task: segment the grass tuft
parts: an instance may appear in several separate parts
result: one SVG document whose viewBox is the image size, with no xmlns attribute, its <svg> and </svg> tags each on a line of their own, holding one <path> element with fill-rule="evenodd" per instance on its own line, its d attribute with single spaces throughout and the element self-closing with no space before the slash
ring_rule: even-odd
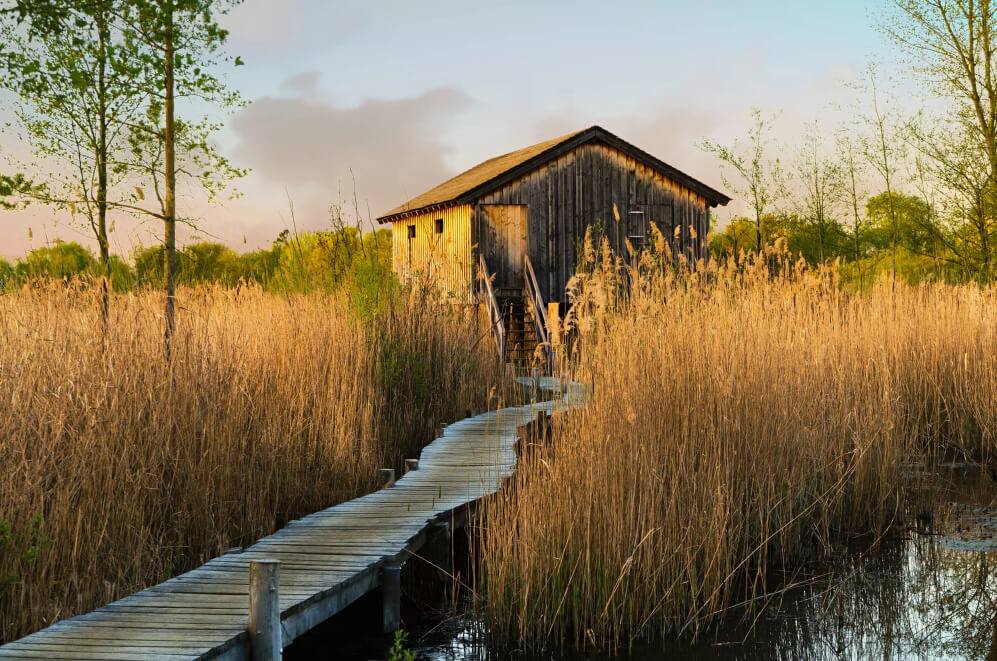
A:
<svg viewBox="0 0 997 661">
<path fill-rule="evenodd" d="M 172 363 L 164 365 L 160 293 L 138 292 L 113 297 L 108 337 L 102 340 L 97 292 L 57 284 L 41 285 L 0 296 L 0 540 L 0 640 L 8 640 L 60 619 L 92 608 L 196 566 L 231 547 L 246 546 L 292 519 L 374 489 L 377 468 L 396 466 L 431 439 L 435 424 L 460 418 L 468 407 L 485 408 L 490 386 L 500 382 L 501 372 L 488 342 L 468 342 L 481 331 L 472 313 L 415 295 L 387 300 L 375 314 L 354 315 L 347 295 L 272 295 L 254 287 L 235 289 L 209 287 L 181 290 Z"/>
<path fill-rule="evenodd" d="M 580 380 L 594 384 L 594 395 L 585 408 L 558 416 L 550 444 L 526 457 L 511 485 L 487 504 L 481 536 L 478 605 L 494 642 L 532 649 L 587 648 L 618 650 L 636 642 L 696 635 L 739 604 L 760 604 L 779 570 L 798 570 L 842 550 L 859 535 L 871 540 L 905 518 L 905 464 L 956 454 L 984 461 L 993 449 L 997 419 L 997 294 L 974 286 L 878 286 L 866 294 L 845 294 L 833 269 L 812 270 L 789 259 L 780 246 L 760 256 L 720 262 L 692 271 L 677 267 L 665 247 L 642 255 L 637 265 L 622 265 L 606 251 L 592 250 L 572 285 L 575 305 L 567 321 L 576 336 L 573 356 Z"/>
</svg>

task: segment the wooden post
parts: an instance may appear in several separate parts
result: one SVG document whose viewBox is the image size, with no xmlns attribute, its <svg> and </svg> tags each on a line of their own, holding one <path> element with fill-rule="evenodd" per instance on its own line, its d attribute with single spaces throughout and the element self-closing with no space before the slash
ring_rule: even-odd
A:
<svg viewBox="0 0 997 661">
<path fill-rule="evenodd" d="M 444 433 L 445 425 L 440 425 L 435 428 L 435 437 L 433 438 L 439 438 L 443 437 Z"/>
<path fill-rule="evenodd" d="M 551 301 L 547 303 L 547 316 L 549 328 L 548 330 L 552 349 L 560 346 L 561 341 L 559 303 L 556 301 Z"/>
<path fill-rule="evenodd" d="M 383 633 L 392 633 L 401 627 L 400 607 L 401 589 L 401 563 L 394 559 L 383 566 L 381 580 L 383 607 Z"/>
<path fill-rule="evenodd" d="M 449 580 L 454 580 L 453 572 L 452 529 L 449 521 L 439 521 L 432 524 L 430 528 L 431 532 L 426 551 L 432 564 Z"/>
<path fill-rule="evenodd" d="M 405 469 L 406 473 L 411 471 L 418 470 L 419 464 L 419 459 L 404 459 Z"/>
<path fill-rule="evenodd" d="M 391 468 L 378 469 L 378 481 L 381 489 L 393 487 L 395 481 L 395 470 Z"/>
<path fill-rule="evenodd" d="M 251 658 L 255 661 L 279 661 L 282 657 L 282 638 L 279 603 L 279 574 L 280 562 L 272 560 L 254 560 L 250 562 L 249 585 L 249 632 L 251 648 Z"/>
</svg>

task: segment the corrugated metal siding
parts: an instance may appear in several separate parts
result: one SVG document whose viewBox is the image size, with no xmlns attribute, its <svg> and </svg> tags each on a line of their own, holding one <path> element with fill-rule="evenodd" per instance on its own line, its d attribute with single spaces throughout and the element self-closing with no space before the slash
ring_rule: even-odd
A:
<svg viewBox="0 0 997 661">
<path fill-rule="evenodd" d="M 472 301 L 471 205 L 460 205 L 441 210 L 415 215 L 392 223 L 393 271 L 404 281 L 412 281 L 436 287 L 442 295 L 464 302 Z M 436 219 L 443 219 L 443 234 L 436 233 Z M 415 226 L 415 239 L 409 239 L 409 226 Z"/>
</svg>

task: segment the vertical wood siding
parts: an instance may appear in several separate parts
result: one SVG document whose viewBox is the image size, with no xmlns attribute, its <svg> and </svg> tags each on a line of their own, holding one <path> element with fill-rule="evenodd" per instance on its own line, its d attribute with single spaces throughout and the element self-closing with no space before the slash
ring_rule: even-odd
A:
<svg viewBox="0 0 997 661">
<path fill-rule="evenodd" d="M 524 279 L 524 255 L 528 254 L 528 208 L 524 205 L 480 205 L 485 221 L 485 237 L 480 243 L 484 249 L 480 251 L 484 257 L 490 275 L 496 275 L 492 286 L 503 289 L 518 289 L 523 287 Z"/>
<path fill-rule="evenodd" d="M 424 283 L 434 287 L 443 295 L 461 302 L 470 302 L 472 296 L 471 205 L 460 205 L 441 210 L 414 215 L 392 223 L 392 262 L 393 270 L 403 282 Z M 436 222 L 439 218 L 443 221 L 443 230 L 441 234 L 436 233 Z M 410 226 L 415 226 L 415 238 L 410 240 L 408 236 Z"/>
<path fill-rule="evenodd" d="M 652 222 L 668 237 L 674 250 L 693 260 L 707 258 L 708 206 L 706 199 L 609 146 L 589 142 L 475 201 L 473 223 L 474 236 L 484 254 L 488 254 L 488 231 L 483 204 L 519 204 L 527 207 L 528 248 L 545 301 L 565 301 L 565 286 L 575 269 L 586 228 L 593 225 L 601 229 L 614 251 L 620 254 L 627 236 L 649 235 Z M 619 223 L 614 219 L 614 204 L 620 215 Z"/>
</svg>

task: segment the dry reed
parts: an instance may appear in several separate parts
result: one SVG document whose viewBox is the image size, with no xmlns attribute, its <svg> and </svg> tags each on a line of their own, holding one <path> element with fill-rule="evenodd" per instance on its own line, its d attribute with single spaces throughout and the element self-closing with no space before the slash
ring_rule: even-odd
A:
<svg viewBox="0 0 997 661">
<path fill-rule="evenodd" d="M 368 322 L 357 321 L 344 298 L 319 295 L 279 297 L 251 288 L 182 290 L 172 364 L 164 364 L 161 330 L 161 295 L 151 292 L 115 296 L 107 338 L 102 341 L 96 297 L 85 290 L 49 285 L 0 296 L 0 602 L 0 640 L 16 637 L 53 621 L 89 609 L 197 565 L 228 548 L 247 544 L 294 518 L 372 489 L 377 467 L 398 465 L 429 439 L 436 423 L 459 418 L 467 407 L 483 407 L 501 371 L 487 343 L 468 349 L 479 329 L 473 316 L 423 300 L 397 300 Z"/>
<path fill-rule="evenodd" d="M 556 419 L 551 444 L 525 458 L 513 483 L 487 504 L 480 548 L 479 606 L 494 642 L 531 648 L 588 647 L 618 649 L 634 642 L 694 635 L 737 605 L 760 604 L 778 570 L 796 570 L 844 548 L 856 536 L 880 533 L 904 518 L 904 463 L 956 452 L 981 458 L 991 449 L 997 428 L 997 297 L 993 290 L 936 285 L 879 287 L 864 296 L 843 293 L 832 270 L 810 271 L 775 248 L 762 257 L 712 264 L 693 273 L 677 272 L 659 237 L 659 250 L 642 255 L 640 265 L 623 268 L 604 250 L 600 257 L 589 248 L 586 265 L 574 283 L 579 379 L 592 382 L 595 394 L 585 408 Z"/>
</svg>

